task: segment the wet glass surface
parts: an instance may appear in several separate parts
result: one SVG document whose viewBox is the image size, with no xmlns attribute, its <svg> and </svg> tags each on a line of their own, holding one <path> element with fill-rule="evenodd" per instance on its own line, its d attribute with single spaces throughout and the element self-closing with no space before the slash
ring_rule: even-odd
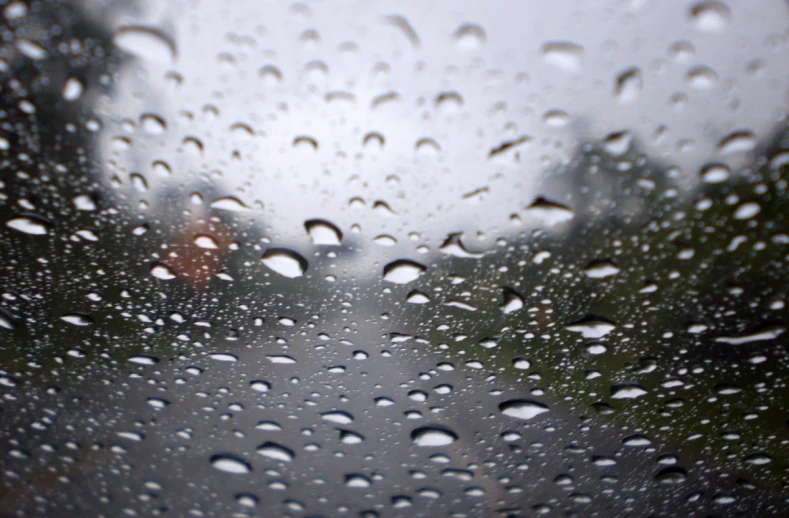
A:
<svg viewBox="0 0 789 518">
<path fill-rule="evenodd" d="M 738 516 L 785 516 L 789 511 L 786 298 L 789 279 L 789 111 L 789 5 L 785 2 L 631 1 L 461 2 L 54 1 L 3 3 L 0 52 L 0 516 Z"/>
</svg>

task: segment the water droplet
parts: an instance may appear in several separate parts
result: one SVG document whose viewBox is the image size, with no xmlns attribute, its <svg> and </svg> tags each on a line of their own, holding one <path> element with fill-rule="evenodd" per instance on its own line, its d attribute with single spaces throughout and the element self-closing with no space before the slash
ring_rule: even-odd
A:
<svg viewBox="0 0 789 518">
<path fill-rule="evenodd" d="M 413 281 L 420 277 L 427 269 L 425 266 L 414 261 L 401 259 L 390 263 L 385 266 L 383 280 L 398 284 L 405 284 Z"/>
<path fill-rule="evenodd" d="M 306 259 L 299 254 L 292 250 L 283 248 L 271 248 L 265 252 L 261 259 L 264 265 L 275 272 L 285 277 L 291 278 L 295 278 L 303 276 L 309 266 Z"/>
<path fill-rule="evenodd" d="M 148 366 L 157 364 L 159 361 L 159 359 L 153 356 L 147 355 L 137 355 L 129 358 L 127 362 L 140 365 L 144 365 Z"/>
<path fill-rule="evenodd" d="M 227 362 L 233 363 L 238 361 L 238 357 L 232 354 L 226 353 L 209 353 L 209 358 L 216 361 Z"/>
<path fill-rule="evenodd" d="M 314 245 L 320 245 L 335 246 L 340 245 L 343 237 L 342 233 L 335 225 L 325 220 L 313 219 L 305 222 L 305 227 L 312 240 Z"/>
<path fill-rule="evenodd" d="M 484 45 L 486 38 L 484 30 L 480 26 L 471 24 L 463 24 L 453 34 L 453 38 L 455 42 L 456 48 L 462 51 L 472 51 L 480 49 Z"/>
<path fill-rule="evenodd" d="M 738 206 L 734 213 L 734 218 L 738 220 L 744 220 L 752 218 L 758 214 L 762 210 L 759 204 L 755 202 L 747 202 Z"/>
<path fill-rule="evenodd" d="M 47 51 L 39 44 L 26 39 L 17 39 L 16 46 L 20 53 L 26 57 L 33 60 L 44 60 L 48 55 Z"/>
<path fill-rule="evenodd" d="M 553 42 L 547 42 L 541 46 L 541 52 L 546 63 L 567 72 L 576 73 L 580 72 L 583 62 L 583 47 L 575 43 L 564 41 L 557 41 Z"/>
<path fill-rule="evenodd" d="M 266 442 L 257 448 L 257 453 L 267 458 L 282 462 L 291 462 L 295 457 L 295 453 L 289 448 L 273 442 Z"/>
<path fill-rule="evenodd" d="M 611 399 L 634 399 L 645 395 L 649 392 L 639 385 L 633 384 L 619 384 L 611 387 Z"/>
<path fill-rule="evenodd" d="M 194 244 L 200 248 L 209 249 L 217 249 L 218 245 L 215 239 L 208 235 L 200 234 L 195 236 L 194 240 Z"/>
<path fill-rule="evenodd" d="M 250 208 L 238 199 L 234 197 L 226 196 L 228 197 L 221 197 L 214 200 L 210 203 L 210 207 L 216 209 L 226 210 L 232 212 L 242 212 L 247 210 Z"/>
<path fill-rule="evenodd" d="M 524 299 L 518 292 L 506 286 L 503 290 L 503 296 L 504 300 L 502 305 L 499 307 L 504 314 L 510 314 L 518 311 L 524 307 Z"/>
<path fill-rule="evenodd" d="M 614 156 L 620 156 L 625 154 L 630 148 L 633 138 L 632 134 L 627 131 L 619 131 L 608 134 L 603 141 L 603 148 L 609 153 Z"/>
<path fill-rule="evenodd" d="M 398 243 L 396 239 L 388 235 L 379 235 L 372 240 L 377 244 L 383 246 L 392 246 Z"/>
<path fill-rule="evenodd" d="M 703 181 L 707 183 L 714 184 L 721 183 L 727 180 L 731 176 L 731 171 L 728 166 L 718 163 L 712 163 L 704 166 L 701 170 L 700 174 Z"/>
<path fill-rule="evenodd" d="M 168 266 L 162 263 L 154 263 L 150 270 L 150 274 L 155 277 L 162 280 L 173 280 L 176 276 Z"/>
<path fill-rule="evenodd" d="M 119 29 L 113 36 L 113 43 L 119 48 L 124 51 L 134 55 L 155 62 L 166 64 L 170 63 L 176 58 L 176 48 L 174 42 L 157 29 L 149 27 L 139 26 L 127 26 Z"/>
<path fill-rule="evenodd" d="M 620 268 L 610 259 L 604 259 L 600 260 L 596 260 L 591 262 L 585 267 L 584 272 L 586 276 L 594 279 L 603 278 L 615 275 L 620 272 Z"/>
<path fill-rule="evenodd" d="M 751 151 L 756 147 L 757 140 L 755 135 L 750 130 L 738 130 L 727 135 L 719 142 L 718 147 L 721 154 L 725 155 Z"/>
<path fill-rule="evenodd" d="M 605 318 L 591 315 L 589 315 L 581 319 L 566 326 L 566 329 L 573 332 L 581 333 L 584 338 L 600 338 L 608 334 L 616 327 L 613 322 Z"/>
<path fill-rule="evenodd" d="M 512 399 L 499 404 L 499 410 L 504 415 L 518 419 L 525 420 L 530 420 L 541 414 L 548 412 L 550 408 L 546 405 L 532 400 L 522 399 Z"/>
<path fill-rule="evenodd" d="M 573 211 L 568 207 L 559 203 L 547 199 L 543 197 L 538 197 L 526 209 L 529 215 L 537 220 L 547 226 L 551 226 L 571 220 L 574 216 Z"/>
<path fill-rule="evenodd" d="M 271 385 L 269 382 L 261 380 L 255 380 L 250 382 L 250 386 L 254 391 L 261 392 L 267 392 L 271 390 Z"/>
<path fill-rule="evenodd" d="M 429 426 L 419 428 L 412 431 L 411 438 L 414 444 L 421 447 L 436 447 L 445 446 L 453 443 L 458 440 L 458 435 L 447 427 Z"/>
<path fill-rule="evenodd" d="M 512 364 L 513 362 L 513 367 L 520 370 L 525 370 L 530 368 L 531 364 L 531 362 L 527 359 L 522 357 L 518 357 L 513 359 Z"/>
<path fill-rule="evenodd" d="M 353 488 L 366 488 L 370 487 L 371 483 L 370 479 L 362 475 L 358 474 L 350 474 L 345 476 L 345 483 L 346 487 Z"/>
<path fill-rule="evenodd" d="M 60 317 L 63 321 L 72 325 L 82 327 L 89 326 L 93 324 L 93 320 L 88 316 L 83 314 L 77 313 L 70 313 Z"/>
<path fill-rule="evenodd" d="M 616 79 L 614 94 L 618 102 L 622 104 L 629 104 L 635 102 L 639 97 L 643 87 L 642 71 L 637 67 L 632 67 L 620 72 Z"/>
<path fill-rule="evenodd" d="M 143 114 L 140 119 L 141 123 L 141 127 L 144 132 L 153 135 L 161 135 L 167 130 L 167 122 L 161 117 L 155 114 L 147 113 L 149 114 Z"/>
<path fill-rule="evenodd" d="M 331 411 L 329 412 L 325 412 L 321 414 L 322 419 L 333 423 L 345 425 L 353 423 L 353 417 L 350 413 L 342 411 Z"/>
<path fill-rule="evenodd" d="M 94 201 L 91 196 L 85 194 L 81 194 L 74 197 L 72 201 L 77 210 L 84 211 L 95 211 L 97 207 Z"/>
<path fill-rule="evenodd" d="M 717 72 L 706 66 L 698 66 L 688 70 L 687 79 L 691 88 L 705 90 L 713 88 L 718 79 Z"/>
<path fill-rule="evenodd" d="M 690 10 L 690 15 L 691 21 L 694 27 L 701 32 L 712 33 L 717 33 L 725 31 L 729 24 L 731 19 L 731 11 L 725 4 L 715 1 L 708 1 L 693 5 Z"/>
<path fill-rule="evenodd" d="M 364 440 L 363 436 L 357 433 L 350 431 L 344 430 L 340 430 L 340 440 L 343 444 L 350 445 L 360 444 Z"/>
<path fill-rule="evenodd" d="M 484 256 L 485 252 L 469 252 L 461 241 L 462 233 L 451 233 L 441 246 L 440 251 L 446 254 L 463 258 L 480 258 Z"/>
<path fill-rule="evenodd" d="M 251 465 L 245 461 L 234 456 L 218 454 L 220 455 L 213 455 L 210 460 L 211 463 L 214 468 L 226 473 L 235 474 L 249 474 L 252 470 Z"/>
<path fill-rule="evenodd" d="M 757 452 L 759 453 L 754 453 L 746 457 L 744 460 L 746 463 L 758 466 L 769 464 L 772 460 L 770 456 L 762 452 Z"/>
<path fill-rule="evenodd" d="M 430 298 L 425 294 L 421 292 L 414 290 L 408 294 L 407 301 L 408 303 L 417 304 L 424 304 L 429 302 Z"/>
<path fill-rule="evenodd" d="M 84 85 L 78 78 L 71 77 L 66 80 L 62 93 L 63 98 L 67 101 L 71 102 L 77 100 L 82 94 L 84 90 Z"/>
<path fill-rule="evenodd" d="M 716 342 L 725 343 L 731 345 L 742 345 L 755 342 L 771 340 L 779 336 L 785 332 L 786 328 L 782 326 L 773 326 L 758 331 L 737 337 L 729 336 L 723 336 L 714 338 Z"/>
<path fill-rule="evenodd" d="M 47 234 L 47 225 L 43 219 L 32 216 L 26 217 L 18 217 L 7 221 L 6 226 L 17 231 L 32 235 L 43 235 Z"/>
<path fill-rule="evenodd" d="M 687 471 L 680 467 L 663 468 L 655 477 L 655 479 L 659 484 L 668 485 L 675 485 L 683 483 L 687 480 Z"/>
</svg>

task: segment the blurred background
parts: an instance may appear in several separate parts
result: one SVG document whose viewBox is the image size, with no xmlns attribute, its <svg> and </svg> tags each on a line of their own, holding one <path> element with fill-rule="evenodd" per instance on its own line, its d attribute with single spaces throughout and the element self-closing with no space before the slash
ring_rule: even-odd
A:
<svg viewBox="0 0 789 518">
<path fill-rule="evenodd" d="M 13 1 L 1 4 L 0 91 L 0 516 L 700 516 L 786 516 L 789 449 L 787 335 L 789 128 L 789 3 L 649 0 L 469 2 L 280 1 Z"/>
</svg>

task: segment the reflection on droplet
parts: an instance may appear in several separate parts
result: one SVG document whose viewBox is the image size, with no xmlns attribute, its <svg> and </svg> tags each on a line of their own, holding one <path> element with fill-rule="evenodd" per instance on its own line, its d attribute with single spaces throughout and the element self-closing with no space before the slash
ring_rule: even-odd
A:
<svg viewBox="0 0 789 518">
<path fill-rule="evenodd" d="M 283 248 L 271 248 L 265 252 L 261 259 L 264 265 L 275 272 L 285 277 L 291 278 L 295 278 L 303 276 L 309 266 L 306 259 L 299 254 L 292 250 Z"/>
<path fill-rule="evenodd" d="M 425 447 L 437 447 L 449 445 L 458 440 L 457 434 L 451 430 L 445 427 L 431 426 L 418 428 L 411 432 L 411 437 L 413 442 L 416 446 Z"/>
<path fill-rule="evenodd" d="M 250 464 L 234 456 L 228 455 L 223 455 L 213 455 L 210 460 L 211 463 L 214 468 L 226 473 L 235 474 L 246 474 L 251 472 L 252 468 Z"/>
<path fill-rule="evenodd" d="M 175 44 L 159 30 L 154 28 L 141 26 L 126 26 L 117 30 L 113 37 L 113 43 L 119 48 L 127 52 L 142 58 L 155 62 L 166 64 L 172 62 L 176 56 L 176 51 Z"/>
<path fill-rule="evenodd" d="M 734 213 L 734 218 L 738 220 L 744 220 L 752 218 L 758 214 L 762 210 L 759 204 L 755 202 L 747 202 L 738 206 Z"/>
<path fill-rule="evenodd" d="M 410 260 L 401 259 L 390 263 L 385 266 L 383 280 L 398 284 L 405 284 L 413 281 L 420 277 L 427 269 L 424 265 L 418 263 Z"/>
<path fill-rule="evenodd" d="M 312 240 L 314 245 L 319 245 L 336 246 L 341 244 L 342 238 L 342 232 L 335 225 L 328 221 L 317 219 L 313 219 L 305 222 L 305 227 Z"/>
<path fill-rule="evenodd" d="M 291 462 L 295 457 L 295 453 L 289 448 L 273 442 L 266 442 L 257 448 L 257 453 L 267 458 L 283 462 Z"/>
<path fill-rule="evenodd" d="M 522 399 L 512 399 L 499 404 L 499 409 L 503 415 L 523 420 L 529 420 L 539 415 L 549 411 L 549 407 L 546 405 L 532 400 Z"/>
</svg>

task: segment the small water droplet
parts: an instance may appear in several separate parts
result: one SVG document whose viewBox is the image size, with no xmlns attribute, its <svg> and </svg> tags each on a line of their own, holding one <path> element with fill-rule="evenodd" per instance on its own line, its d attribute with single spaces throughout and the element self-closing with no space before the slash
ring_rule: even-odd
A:
<svg viewBox="0 0 789 518">
<path fill-rule="evenodd" d="M 622 104 L 629 104 L 635 102 L 640 95 L 643 87 L 643 82 L 641 69 L 637 67 L 631 67 L 619 73 L 616 79 L 614 94 L 618 102 Z"/>
<path fill-rule="evenodd" d="M 77 313 L 70 313 L 60 317 L 63 321 L 75 326 L 83 327 L 93 325 L 93 320 L 88 316 L 83 314 Z"/>
</svg>

